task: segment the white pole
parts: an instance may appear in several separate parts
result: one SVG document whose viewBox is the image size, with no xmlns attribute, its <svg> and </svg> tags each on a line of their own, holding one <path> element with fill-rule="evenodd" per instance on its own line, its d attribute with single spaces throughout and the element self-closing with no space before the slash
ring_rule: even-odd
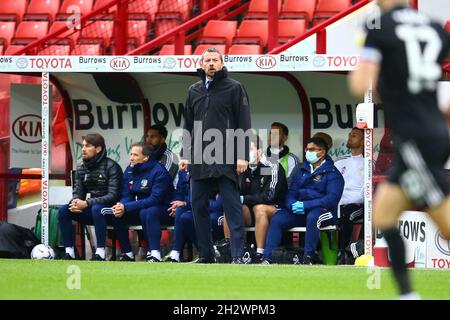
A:
<svg viewBox="0 0 450 320">
<path fill-rule="evenodd" d="M 372 250 L 373 246 L 372 239 L 372 195 L 373 191 L 372 189 L 373 167 L 373 128 L 366 128 L 364 131 L 364 179 L 365 183 L 364 190 L 364 234 L 365 232 L 364 241 L 364 253 L 368 255 L 372 255 Z M 370 85 L 365 95 L 364 100 L 365 103 L 373 103 L 372 92 L 372 85 Z"/>
<path fill-rule="evenodd" d="M 49 205 L 49 171 L 50 139 L 49 134 L 50 116 L 51 100 L 49 74 L 48 72 L 42 72 L 42 98 L 41 102 L 42 106 L 42 143 L 41 148 L 42 155 L 41 159 L 42 163 L 42 179 L 41 198 L 42 202 L 41 215 L 41 242 L 46 245 L 48 245 L 49 234 L 48 229 L 49 223 L 48 219 Z"/>
</svg>

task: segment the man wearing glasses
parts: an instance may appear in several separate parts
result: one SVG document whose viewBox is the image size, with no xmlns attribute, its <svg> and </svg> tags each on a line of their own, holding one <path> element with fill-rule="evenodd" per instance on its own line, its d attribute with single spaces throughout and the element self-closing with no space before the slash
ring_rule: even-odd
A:
<svg viewBox="0 0 450 320">
<path fill-rule="evenodd" d="M 302 227 L 306 226 L 306 231 L 304 253 L 302 263 L 310 265 L 314 263 L 314 255 L 319 239 L 320 228 L 336 223 L 337 215 L 337 207 L 343 192 L 344 184 L 344 180 L 341 174 L 334 165 L 333 161 L 328 154 L 328 145 L 322 138 L 316 137 L 308 139 L 305 154 L 306 160 L 294 177 L 286 198 L 285 205 L 285 209 L 279 210 L 272 219 L 269 227 L 264 254 L 264 264 L 271 264 L 272 251 L 281 243 L 283 232 L 294 227 Z"/>
</svg>

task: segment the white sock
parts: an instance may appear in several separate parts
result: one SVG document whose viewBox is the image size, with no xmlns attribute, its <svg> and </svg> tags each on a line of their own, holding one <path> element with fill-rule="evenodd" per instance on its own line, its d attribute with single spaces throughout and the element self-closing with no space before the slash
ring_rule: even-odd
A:
<svg viewBox="0 0 450 320">
<path fill-rule="evenodd" d="M 66 247 L 65 250 L 65 252 L 71 256 L 73 258 L 75 258 L 74 247 Z"/>
<path fill-rule="evenodd" d="M 97 254 L 103 259 L 105 259 L 105 249 L 104 247 L 102 248 L 97 248 L 96 250 L 96 254 Z"/>
<path fill-rule="evenodd" d="M 170 255 L 171 259 L 173 259 L 179 261 L 180 259 L 180 252 L 178 251 L 172 250 Z"/>
<path fill-rule="evenodd" d="M 158 259 L 159 260 L 161 260 L 161 255 L 159 250 L 152 250 L 151 252 L 151 256 L 152 256 Z"/>
<path fill-rule="evenodd" d="M 134 255 L 133 252 L 127 252 L 126 254 L 129 258 L 134 259 Z"/>
<path fill-rule="evenodd" d="M 264 248 L 257 248 L 257 253 L 262 254 L 264 254 Z"/>
</svg>

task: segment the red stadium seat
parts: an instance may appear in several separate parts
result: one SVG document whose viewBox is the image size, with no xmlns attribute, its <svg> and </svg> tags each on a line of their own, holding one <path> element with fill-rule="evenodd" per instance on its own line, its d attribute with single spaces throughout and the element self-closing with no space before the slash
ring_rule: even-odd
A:
<svg viewBox="0 0 450 320">
<path fill-rule="evenodd" d="M 175 19 L 167 19 L 159 18 L 157 17 L 155 24 L 155 36 L 157 37 L 163 34 L 168 32 L 172 29 L 176 27 L 181 23 L 179 20 Z"/>
<path fill-rule="evenodd" d="M 75 46 L 71 53 L 71 55 L 78 55 L 76 56 L 83 55 L 100 55 L 104 54 L 102 49 L 101 44 L 80 44 Z"/>
<path fill-rule="evenodd" d="M 131 19 L 140 19 L 144 18 L 150 21 L 154 21 L 155 20 L 155 16 L 158 11 L 159 4 L 160 0 L 135 0 L 131 2 L 130 1 L 128 8 L 129 14 Z"/>
<path fill-rule="evenodd" d="M 53 21 L 55 19 L 56 15 L 59 11 L 60 4 L 60 0 L 31 0 L 28 6 L 27 11 L 23 19 L 34 20 L 49 20 Z"/>
<path fill-rule="evenodd" d="M 103 21 L 94 21 L 89 23 L 82 29 L 80 39 L 79 37 L 79 42 L 88 43 L 95 43 L 100 41 L 104 44 L 105 48 L 109 47 L 111 40 L 113 35 L 114 21 L 110 20 L 105 20 Z"/>
<path fill-rule="evenodd" d="M 141 44 L 145 43 L 148 31 L 148 24 L 147 20 L 129 20 L 128 23 L 128 32 L 129 42 L 130 40 L 134 42 L 135 42 L 137 46 L 141 45 Z"/>
<path fill-rule="evenodd" d="M 269 0 L 251 0 L 249 7 L 248 12 L 245 17 L 245 19 L 267 19 L 268 17 L 269 5 Z M 280 13 L 281 7 L 281 0 L 278 0 L 278 13 Z"/>
<path fill-rule="evenodd" d="M 18 26 L 16 32 L 12 41 L 13 44 L 27 44 L 33 41 L 43 37 L 47 34 L 49 21 L 22 21 Z"/>
<path fill-rule="evenodd" d="M 113 0 L 96 0 L 93 9 L 93 11 L 97 10 L 111 2 Z M 117 7 L 118 6 L 113 6 L 107 11 L 112 12 L 116 11 Z"/>
<path fill-rule="evenodd" d="M 280 19 L 295 19 L 302 18 L 306 19 L 308 24 L 313 17 L 316 6 L 316 0 L 286 0 L 280 14 Z"/>
<path fill-rule="evenodd" d="M 59 41 L 58 44 L 65 43 L 65 44 L 69 44 L 73 47 L 76 44 L 80 34 L 77 29 L 71 29 L 55 37 L 55 39 L 64 39 L 66 40 Z M 69 21 L 54 21 L 50 28 L 49 33 L 50 34 L 57 31 L 66 25 L 66 24 L 71 21 L 67 20 Z"/>
<path fill-rule="evenodd" d="M 237 36 L 233 40 L 233 44 L 258 44 L 264 47 L 267 45 L 268 35 L 268 20 L 243 20 L 237 31 Z"/>
<path fill-rule="evenodd" d="M 4 45 L 6 49 L 14 35 L 16 25 L 16 21 L 0 21 L 0 44 Z"/>
<path fill-rule="evenodd" d="M 226 45 L 222 44 L 212 46 L 209 44 L 202 44 L 197 46 L 193 54 L 196 55 L 202 55 L 203 52 L 207 49 L 213 47 L 220 51 L 223 54 L 227 54 L 226 47 Z"/>
<path fill-rule="evenodd" d="M 237 21 L 230 21 L 210 20 L 205 27 L 203 33 L 202 37 L 199 39 L 199 43 L 224 44 L 228 46 L 232 44 L 233 37 L 235 36 L 237 28 Z"/>
<path fill-rule="evenodd" d="M 9 45 L 5 51 L 5 55 L 15 55 L 15 53 L 19 51 L 19 50 L 24 48 L 26 46 L 24 45 Z"/>
<path fill-rule="evenodd" d="M 447 20 L 446 24 L 445 25 L 445 29 L 449 34 L 450 32 L 450 20 Z"/>
<path fill-rule="evenodd" d="M 91 12 L 93 8 L 93 6 L 94 0 L 64 0 L 62 4 L 59 12 L 57 16 L 59 18 L 63 18 L 65 19 L 76 13 L 80 13 L 80 15 L 85 15 Z"/>
<path fill-rule="evenodd" d="M 3 0 L 1 1 L 0 10 L 0 20 L 14 20 L 18 22 L 22 20 L 24 13 L 25 15 L 26 8 L 28 1 L 26 0 Z"/>
<path fill-rule="evenodd" d="M 159 5 L 158 12 L 157 16 L 167 18 L 176 19 L 180 19 L 181 21 L 185 21 L 189 19 L 190 15 L 190 9 L 192 6 L 192 0 L 161 0 Z"/>
<path fill-rule="evenodd" d="M 230 55 L 234 54 L 235 55 L 257 54 L 261 54 L 262 53 L 262 49 L 261 46 L 257 45 L 232 45 L 229 49 L 228 54 Z"/>
<path fill-rule="evenodd" d="M 351 0 L 332 0 L 334 1 L 326 0 L 319 0 L 313 20 L 313 24 L 316 25 L 324 21 L 334 15 L 340 12 L 345 10 L 351 6 Z"/>
<path fill-rule="evenodd" d="M 289 41 L 298 36 L 302 35 L 306 30 L 306 20 L 302 19 L 297 19 L 293 20 L 279 20 L 278 29 L 278 37 L 279 35 L 278 41 L 280 44 L 285 43 Z"/>
<path fill-rule="evenodd" d="M 158 54 L 161 55 L 175 55 L 175 46 L 172 44 L 168 44 L 163 46 L 162 47 Z M 192 53 L 192 46 L 190 45 L 185 45 L 184 48 L 184 54 L 187 55 L 191 55 Z"/>
<path fill-rule="evenodd" d="M 38 55 L 46 55 L 50 56 L 61 55 L 70 55 L 71 48 L 70 45 L 51 45 L 47 47 L 39 52 L 38 51 Z"/>
</svg>

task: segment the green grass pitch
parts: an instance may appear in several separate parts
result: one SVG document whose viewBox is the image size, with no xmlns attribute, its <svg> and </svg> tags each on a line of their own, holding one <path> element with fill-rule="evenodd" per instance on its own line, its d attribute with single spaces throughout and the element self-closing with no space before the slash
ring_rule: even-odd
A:
<svg viewBox="0 0 450 320">
<path fill-rule="evenodd" d="M 368 269 L 361 267 L 277 265 L 238 265 L 220 264 L 208 265 L 184 263 L 180 264 L 138 262 L 134 263 L 118 262 L 63 261 L 59 260 L 49 261 L 18 260 L 0 259 L 0 299 L 147 299 L 170 300 L 228 300 L 255 299 L 262 300 L 323 299 L 396 299 L 396 292 L 389 269 Z M 411 271 L 415 290 L 419 292 L 423 299 L 450 299 L 450 271 L 416 269 Z"/>
</svg>

